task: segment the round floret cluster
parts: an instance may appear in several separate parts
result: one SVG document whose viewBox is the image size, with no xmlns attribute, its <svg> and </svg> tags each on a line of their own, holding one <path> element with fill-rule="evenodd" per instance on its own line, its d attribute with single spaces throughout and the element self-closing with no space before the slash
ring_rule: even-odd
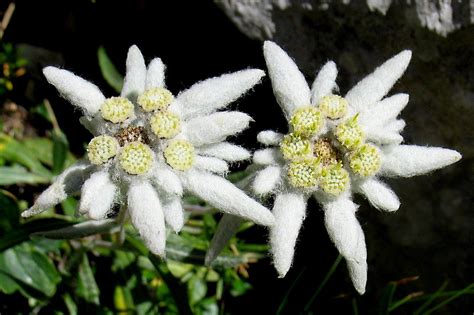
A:
<svg viewBox="0 0 474 315">
<path fill-rule="evenodd" d="M 161 141 L 171 139 L 181 132 L 181 121 L 179 116 L 168 110 L 174 98 L 171 92 L 163 88 L 153 88 L 144 92 L 137 97 L 138 109 L 145 113 L 148 126 L 141 126 L 144 124 L 136 117 L 143 117 L 143 115 L 135 115 L 135 105 L 125 97 L 112 97 L 105 100 L 100 109 L 101 117 L 110 123 L 119 125 L 120 129 L 113 135 L 103 135 L 93 138 L 87 147 L 89 161 L 96 165 L 105 164 L 117 156 L 119 166 L 127 173 L 131 175 L 138 175 L 145 174 L 151 169 L 154 159 L 154 153 L 150 147 L 151 137 L 146 131 L 150 129 L 150 134 Z M 176 170 L 184 171 L 192 167 L 195 154 L 193 145 L 185 140 L 170 140 L 159 147 L 165 148 L 162 153 L 167 164 Z"/>
<path fill-rule="evenodd" d="M 287 163 L 286 171 L 289 183 L 295 188 L 315 189 L 319 187 L 322 191 L 331 195 L 338 195 L 347 190 L 350 183 L 350 176 L 348 170 L 358 176 L 365 177 L 374 175 L 380 169 L 380 153 L 375 146 L 365 142 L 365 134 L 358 122 L 358 115 L 344 120 L 347 110 L 348 104 L 347 100 L 337 95 L 329 95 L 322 98 L 317 107 L 304 107 L 297 109 L 289 121 L 290 132 L 284 136 L 280 144 L 280 150 Z M 339 120 L 335 123 L 329 124 L 329 120 Z M 330 126 L 329 131 L 325 130 L 325 125 Z"/>
</svg>

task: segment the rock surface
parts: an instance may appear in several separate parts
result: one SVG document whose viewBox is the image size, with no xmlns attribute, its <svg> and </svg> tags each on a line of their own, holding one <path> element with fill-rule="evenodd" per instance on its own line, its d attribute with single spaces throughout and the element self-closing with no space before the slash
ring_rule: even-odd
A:
<svg viewBox="0 0 474 315">
<path fill-rule="evenodd" d="M 378 13 L 384 15 L 391 9 L 404 11 L 405 18 L 439 34 L 444 36 L 461 27 L 474 23 L 474 1 L 468 0 L 453 1 L 449 0 L 407 0 L 403 1 L 381 0 L 354 1 L 348 0 L 337 1 L 329 0 L 263 0 L 259 1 L 245 0 L 217 0 L 216 2 L 239 28 L 243 32 L 253 38 L 261 39 L 270 38 L 278 31 L 274 16 L 280 11 L 296 8 L 307 11 L 327 11 L 330 7 L 342 4 L 350 14 L 353 10 Z"/>
</svg>

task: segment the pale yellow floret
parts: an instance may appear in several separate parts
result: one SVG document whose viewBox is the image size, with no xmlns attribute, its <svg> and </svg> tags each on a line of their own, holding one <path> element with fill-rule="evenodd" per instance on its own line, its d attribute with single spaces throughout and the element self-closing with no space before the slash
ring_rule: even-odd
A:
<svg viewBox="0 0 474 315">
<path fill-rule="evenodd" d="M 317 108 L 313 107 L 304 107 L 296 110 L 294 114 L 291 118 L 289 122 L 293 132 L 305 136 L 311 136 L 316 135 L 324 124 L 324 118 L 321 112 Z"/>
<path fill-rule="evenodd" d="M 283 139 L 280 144 L 280 149 L 285 159 L 289 160 L 300 159 L 305 157 L 311 155 L 312 151 L 311 146 L 311 142 L 307 139 L 297 134 L 291 133 L 286 135 L 285 135 Z"/>
<path fill-rule="evenodd" d="M 103 164 L 116 155 L 118 151 L 119 145 L 118 141 L 113 137 L 106 135 L 102 135 L 92 139 L 89 143 L 87 149 L 88 158 L 91 163 L 97 165 Z"/>
<path fill-rule="evenodd" d="M 356 115 L 349 120 L 342 123 L 337 126 L 335 134 L 338 141 L 346 148 L 350 150 L 353 150 L 359 146 L 363 144 L 365 135 L 361 127 L 358 122 L 358 115 Z"/>
<path fill-rule="evenodd" d="M 328 166 L 324 166 L 322 169 L 319 184 L 322 190 L 327 193 L 333 195 L 339 195 L 347 189 L 349 182 L 349 175 L 347 171 L 343 168 L 341 162 L 336 164 L 332 164 Z"/>
<path fill-rule="evenodd" d="M 164 151 L 164 156 L 167 163 L 169 165 L 176 170 L 185 171 L 191 168 L 194 162 L 195 156 L 195 151 L 193 145 L 185 140 L 179 139 L 170 141 L 168 145 Z"/>
<path fill-rule="evenodd" d="M 122 168 L 128 173 L 134 175 L 138 175 L 146 173 L 151 167 L 153 163 L 153 153 L 149 146 L 140 142 L 130 142 L 123 147 L 121 152 L 119 156 L 119 161 Z"/>
<path fill-rule="evenodd" d="M 355 151 L 351 152 L 349 159 L 349 163 L 350 167 L 354 173 L 360 176 L 365 177 L 373 175 L 380 169 L 381 161 L 380 153 L 376 147 L 372 145 L 368 144 L 364 144 Z"/>
<path fill-rule="evenodd" d="M 314 158 L 309 158 L 304 160 L 294 161 L 288 164 L 287 171 L 288 179 L 291 185 L 297 188 L 308 188 L 316 186 L 318 182 L 318 178 L 321 172 L 321 164 L 318 159 Z"/>
<path fill-rule="evenodd" d="M 150 121 L 150 125 L 152 130 L 154 134 L 160 138 L 164 138 L 168 139 L 173 137 L 177 135 L 181 130 L 181 122 L 179 116 L 171 112 L 167 111 L 158 112 L 151 116 Z"/>
<path fill-rule="evenodd" d="M 151 89 L 145 91 L 145 92 L 138 96 L 137 102 L 141 107 L 144 111 L 149 112 L 156 110 L 166 110 L 172 102 L 174 98 L 172 94 L 169 90 L 162 88 L 156 87 Z"/>
<path fill-rule="evenodd" d="M 112 122 L 113 123 L 118 123 L 123 122 L 127 119 L 133 115 L 134 109 L 134 105 L 128 99 L 121 97 L 112 97 L 107 99 L 102 105 L 100 110 L 101 114 L 104 119 Z"/>
<path fill-rule="evenodd" d="M 319 104 L 319 108 L 324 115 L 331 119 L 337 119 L 341 118 L 347 113 L 348 103 L 346 99 L 340 96 L 331 94 L 330 95 L 324 96 L 321 100 Z"/>
</svg>

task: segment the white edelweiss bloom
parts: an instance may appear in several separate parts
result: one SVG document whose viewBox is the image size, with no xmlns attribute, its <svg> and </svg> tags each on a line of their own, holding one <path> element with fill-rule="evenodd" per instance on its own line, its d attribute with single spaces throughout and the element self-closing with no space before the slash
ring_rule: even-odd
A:
<svg viewBox="0 0 474 315">
<path fill-rule="evenodd" d="M 411 58 L 411 51 L 404 51 L 391 58 L 362 80 L 343 97 L 335 94 L 337 70 L 335 63 L 330 60 L 322 67 L 310 89 L 304 77 L 292 59 L 275 43 L 268 41 L 264 43 L 264 54 L 275 96 L 288 121 L 290 131 L 285 135 L 271 131 L 261 131 L 256 139 L 267 147 L 254 153 L 254 164 L 262 168 L 255 175 L 252 187 L 254 193 L 258 195 L 275 194 L 273 212 L 276 221 L 270 232 L 270 242 L 275 266 L 280 276 L 284 277 L 291 266 L 297 237 L 304 218 L 307 200 L 312 196 L 321 204 L 325 214 L 325 224 L 329 235 L 339 251 L 346 260 L 351 278 L 355 288 L 362 295 L 365 291 L 367 271 L 365 236 L 356 217 L 357 206 L 352 201 L 352 193 L 362 193 L 374 207 L 387 211 L 396 211 L 401 205 L 395 193 L 379 177 L 407 177 L 426 173 L 449 165 L 459 160 L 462 156 L 454 150 L 400 144 L 403 139 L 400 133 L 406 123 L 396 118 L 408 102 L 408 95 L 402 94 L 385 97 L 391 88 L 404 72 Z M 215 236 L 208 255 L 209 262 L 220 250 L 212 246 L 224 246 L 223 235 L 233 235 L 228 231 Z M 223 222 L 231 228 L 233 222 L 226 218 Z"/>
<path fill-rule="evenodd" d="M 268 226 L 273 224 L 274 218 L 270 211 L 221 176 L 227 172 L 229 163 L 249 159 L 251 155 L 245 148 L 224 141 L 229 136 L 234 135 L 247 128 L 252 119 L 244 113 L 233 111 L 216 111 L 226 107 L 258 83 L 264 75 L 263 71 L 255 69 L 244 70 L 199 82 L 175 97 L 165 86 L 165 67 L 159 58 L 153 59 L 147 67 L 140 51 L 135 45 L 129 49 L 126 62 L 126 74 L 121 96 L 106 98 L 95 85 L 67 71 L 53 67 L 45 67 L 44 73 L 48 81 L 56 87 L 61 95 L 84 113 L 80 121 L 95 136 L 88 145 L 87 161 L 79 162 L 64 171 L 46 191 L 40 196 L 32 207 L 23 213 L 25 217 L 39 213 L 63 201 L 69 194 L 81 190 L 80 213 L 96 220 L 101 220 L 110 216 L 122 205 L 147 246 L 154 254 L 165 256 L 165 223 L 177 233 L 185 223 L 181 198 L 184 191 L 194 194 L 224 212 Z"/>
</svg>

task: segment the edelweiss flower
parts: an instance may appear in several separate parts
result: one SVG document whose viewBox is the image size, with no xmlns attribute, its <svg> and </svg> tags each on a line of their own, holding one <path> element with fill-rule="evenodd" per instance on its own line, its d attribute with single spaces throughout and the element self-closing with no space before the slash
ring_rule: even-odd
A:
<svg viewBox="0 0 474 315">
<path fill-rule="evenodd" d="M 275 266 L 280 276 L 284 278 L 292 263 L 295 244 L 304 218 L 308 198 L 313 197 L 321 204 L 325 214 L 325 224 L 330 237 L 341 254 L 345 257 L 353 284 L 360 294 L 364 294 L 367 276 L 366 247 L 363 231 L 356 217 L 357 205 L 352 202 L 352 193 L 361 193 L 378 209 L 395 212 L 401 204 L 394 192 L 381 181 L 379 177 L 409 177 L 425 173 L 452 164 L 462 157 L 454 150 L 400 144 L 403 140 L 399 133 L 406 123 L 396 118 L 409 100 L 407 94 L 399 94 L 383 98 L 406 69 L 411 57 L 411 51 L 404 51 L 390 59 L 361 81 L 343 97 L 335 94 L 337 70 L 334 62 L 330 61 L 323 66 L 310 89 L 303 75 L 289 56 L 275 43 L 266 41 L 264 45 L 264 54 L 275 96 L 288 121 L 289 131 L 286 135 L 272 131 L 261 131 L 257 137 L 258 142 L 271 147 L 254 152 L 254 163 L 262 168 L 255 176 L 251 187 L 256 195 L 275 194 L 273 212 L 276 221 L 270 232 L 270 242 Z M 229 216 L 224 216 L 208 251 L 208 261 L 213 259 L 239 225 L 240 220 Z"/>
<path fill-rule="evenodd" d="M 290 57 L 274 42 L 265 42 L 264 54 L 275 96 L 289 123 L 289 132 L 285 135 L 271 131 L 263 131 L 258 136 L 258 141 L 273 148 L 256 151 L 253 162 L 264 167 L 256 176 L 253 185 L 254 191 L 260 195 L 271 193 L 276 195 L 273 210 L 276 222 L 271 229 L 270 240 L 275 266 L 281 277 L 285 276 L 292 263 L 295 244 L 305 213 L 307 199 L 312 196 L 321 204 L 325 214 L 325 224 L 330 237 L 346 260 L 353 283 L 359 293 L 364 294 L 367 276 L 366 247 L 363 231 L 356 218 L 357 205 L 350 200 L 352 193 L 362 193 L 375 208 L 394 212 L 401 205 L 394 192 L 381 181 L 379 177 L 411 177 L 450 165 L 461 158 L 460 153 L 448 149 L 399 144 L 404 140 L 400 134 L 406 122 L 396 118 L 408 102 L 408 94 L 398 94 L 384 98 L 387 93 L 404 72 L 411 58 L 411 51 L 404 51 L 391 58 L 362 80 L 343 97 L 335 94 L 337 70 L 334 62 L 330 61 L 323 66 L 310 89 L 304 77 Z"/>
<path fill-rule="evenodd" d="M 84 115 L 80 121 L 95 136 L 88 145 L 88 159 L 77 163 L 64 171 L 46 191 L 42 193 L 31 208 L 22 214 L 26 217 L 41 212 L 57 204 L 82 187 L 79 212 L 94 220 L 101 220 L 111 215 L 116 205 L 122 206 L 121 217 L 128 215 L 148 247 L 153 253 L 164 256 L 166 239 L 165 221 L 176 233 L 182 228 L 184 219 L 181 198 L 184 190 L 201 198 L 222 211 L 248 219 L 263 225 L 271 225 L 274 220 L 270 211 L 246 195 L 242 191 L 220 176 L 214 174 L 225 174 L 228 169 L 228 163 L 247 159 L 251 156 L 245 148 L 223 141 L 229 136 L 238 133 L 247 127 L 251 119 L 248 115 L 235 111 L 217 111 L 235 100 L 260 81 L 265 72 L 255 69 L 245 70 L 202 81 L 174 97 L 165 87 L 164 80 L 165 67 L 159 58 L 153 59 L 147 68 L 143 57 L 137 46 L 132 46 L 128 52 L 124 85 L 120 97 L 105 98 L 97 87 L 68 71 L 48 66 L 43 71 L 48 81 L 57 88 L 63 97 L 82 110 Z"/>
</svg>

